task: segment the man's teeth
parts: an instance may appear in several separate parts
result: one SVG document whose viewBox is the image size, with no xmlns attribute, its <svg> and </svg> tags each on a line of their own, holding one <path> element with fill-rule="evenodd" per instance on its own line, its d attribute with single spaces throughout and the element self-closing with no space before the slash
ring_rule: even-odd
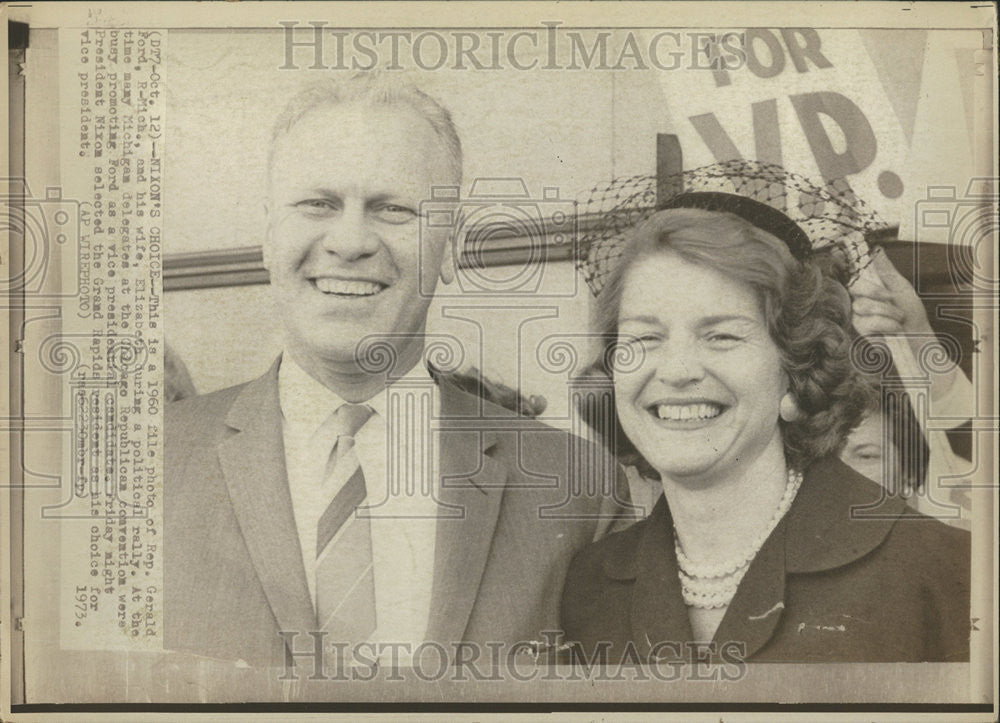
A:
<svg viewBox="0 0 1000 723">
<path fill-rule="evenodd" d="M 345 280 L 330 278 L 317 278 L 315 281 L 316 286 L 321 292 L 346 295 L 354 295 L 361 296 L 372 295 L 378 293 L 382 287 L 375 282 L 354 280 Z"/>
<path fill-rule="evenodd" d="M 708 403 L 701 403 L 697 404 L 677 405 L 662 404 L 657 406 L 657 416 L 662 420 L 682 421 L 700 419 L 708 419 L 713 418 L 721 414 L 722 409 L 719 405 Z"/>
</svg>

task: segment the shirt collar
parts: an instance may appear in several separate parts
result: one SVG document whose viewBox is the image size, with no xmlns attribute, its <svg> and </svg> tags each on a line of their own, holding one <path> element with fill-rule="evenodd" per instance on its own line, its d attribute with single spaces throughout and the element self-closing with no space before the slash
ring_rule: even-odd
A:
<svg viewBox="0 0 1000 723">
<path fill-rule="evenodd" d="M 318 427 L 337 409 L 346 402 L 341 396 L 311 376 L 286 352 L 281 358 L 278 373 L 278 382 L 280 406 L 283 417 L 289 423 L 305 425 L 311 428 Z M 427 381 L 432 385 L 434 380 L 422 359 L 405 374 L 392 382 L 391 387 L 397 384 Z M 364 403 L 385 419 L 389 399 L 385 389 Z"/>
<path fill-rule="evenodd" d="M 407 386 L 426 383 L 429 388 L 437 389 L 434 379 L 428 370 L 425 360 L 421 357 L 420 361 L 401 377 L 392 381 L 388 386 L 366 402 L 377 414 L 385 418 L 388 404 L 388 390 L 398 386 Z"/>
</svg>

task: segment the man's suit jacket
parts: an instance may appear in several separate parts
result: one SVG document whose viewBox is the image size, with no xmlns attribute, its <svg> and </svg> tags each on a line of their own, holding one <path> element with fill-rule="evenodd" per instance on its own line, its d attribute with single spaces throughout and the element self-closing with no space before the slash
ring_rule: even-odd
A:
<svg viewBox="0 0 1000 723">
<path fill-rule="evenodd" d="M 286 656 L 279 630 L 302 633 L 294 647 L 310 649 L 312 639 L 304 634 L 317 628 L 301 557 L 286 474 L 276 363 L 267 374 L 249 383 L 167 406 L 165 430 L 164 647 L 225 660 L 241 660 L 252 665 L 283 665 Z M 456 388 L 443 378 L 439 382 L 442 422 L 440 451 L 441 501 L 463 512 L 460 518 L 438 520 L 428 638 L 447 647 L 459 641 L 512 643 L 542 639 L 542 631 L 557 629 L 559 600 L 566 569 L 574 552 L 603 533 L 617 508 L 606 495 L 587 491 L 584 477 L 591 473 L 597 449 L 575 437 L 510 412 Z M 584 490 L 571 494 L 571 487 L 583 484 Z"/>
<path fill-rule="evenodd" d="M 788 513 L 772 532 L 751 564 L 715 634 L 716 660 L 763 662 L 872 662 L 969 661 L 970 534 L 914 512 L 899 497 L 883 497 L 884 489 L 832 457 L 812 464 Z M 692 630 L 680 590 L 669 506 L 661 496 L 650 517 L 581 551 L 572 562 L 563 594 L 563 623 L 567 637 L 588 662 L 596 655 L 613 663 L 634 658 L 691 658 Z"/>
</svg>

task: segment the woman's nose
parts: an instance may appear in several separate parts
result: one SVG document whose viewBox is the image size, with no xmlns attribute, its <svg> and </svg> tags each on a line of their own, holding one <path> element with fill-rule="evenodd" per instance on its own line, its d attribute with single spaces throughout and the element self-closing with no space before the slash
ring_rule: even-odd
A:
<svg viewBox="0 0 1000 723">
<path fill-rule="evenodd" d="M 672 386 L 682 387 L 700 381 L 705 375 L 704 367 L 695 342 L 687 343 L 682 340 L 669 340 L 661 345 L 656 351 L 653 356 L 656 377 L 661 381 Z"/>
</svg>

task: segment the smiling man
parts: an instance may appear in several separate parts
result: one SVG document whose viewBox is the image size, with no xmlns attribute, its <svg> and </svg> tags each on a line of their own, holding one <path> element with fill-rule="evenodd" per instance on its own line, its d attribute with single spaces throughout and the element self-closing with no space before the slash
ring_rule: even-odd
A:
<svg viewBox="0 0 1000 723">
<path fill-rule="evenodd" d="M 430 198 L 432 186 L 457 186 L 461 181 L 461 146 L 447 111 L 414 89 L 366 85 L 341 90 L 342 101 L 323 100 L 322 87 L 304 95 L 290 107 L 277 126 L 270 162 L 268 226 L 265 260 L 282 313 L 288 354 L 311 376 L 332 389 L 341 389 L 347 401 L 367 401 L 385 382 L 357 368 L 356 343 L 368 334 L 384 332 L 396 351 L 398 369 L 410 369 L 418 362 L 430 296 L 420 290 L 433 289 L 437 276 L 449 284 L 455 275 L 447 228 L 418 228 L 420 202 Z M 365 88 L 371 95 L 353 96 Z"/>
<path fill-rule="evenodd" d="M 268 372 L 252 382 L 171 406 L 166 421 L 165 637 L 168 648 L 280 668 L 322 649 L 333 659 L 373 660 L 388 648 L 401 658 L 432 641 L 452 656 L 458 643 L 488 646 L 541 640 L 558 626 L 558 598 L 572 552 L 604 532 L 618 510 L 608 491 L 617 487 L 616 467 L 581 463 L 600 458 L 586 443 L 468 394 L 424 365 L 425 328 L 432 289 L 455 276 L 451 229 L 422 229 L 421 202 L 432 197 L 432 187 L 461 183 L 461 146 L 448 110 L 415 87 L 379 76 L 363 75 L 311 87 L 293 99 L 276 124 L 269 156 L 267 226 L 264 257 L 284 331 L 284 351 Z M 391 361 L 378 367 L 363 351 L 371 342 Z M 424 417 L 404 412 L 426 408 Z"/>
</svg>

